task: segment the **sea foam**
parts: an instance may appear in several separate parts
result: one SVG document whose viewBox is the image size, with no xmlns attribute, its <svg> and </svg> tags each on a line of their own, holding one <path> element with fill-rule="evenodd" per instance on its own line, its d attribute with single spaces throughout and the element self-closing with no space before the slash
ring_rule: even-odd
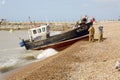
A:
<svg viewBox="0 0 120 80">
<path fill-rule="evenodd" d="M 50 48 L 49 48 L 45 50 L 37 56 L 37 59 L 44 59 L 53 55 L 57 54 L 59 52 L 54 49 Z"/>
<path fill-rule="evenodd" d="M 9 70 L 14 67 L 17 63 L 18 60 L 16 59 L 10 58 L 12 59 L 9 59 L 1 63 L 0 64 L 0 72 L 5 72 Z"/>
</svg>

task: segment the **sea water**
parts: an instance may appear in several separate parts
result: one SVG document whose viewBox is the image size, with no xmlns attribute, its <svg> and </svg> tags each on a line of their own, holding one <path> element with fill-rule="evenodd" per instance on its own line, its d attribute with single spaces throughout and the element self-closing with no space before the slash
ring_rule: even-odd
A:
<svg viewBox="0 0 120 80">
<path fill-rule="evenodd" d="M 19 44 L 19 43 L 21 40 L 22 39 L 28 39 L 28 34 L 26 30 L 20 30 L 11 32 L 7 31 L 2 31 L 1 29 L 0 34 L 0 80 L 3 80 L 2 76 L 3 78 L 3 74 L 4 75 L 10 71 L 20 67 L 26 65 L 35 61 L 42 60 L 59 52 L 57 52 L 57 51 L 51 48 L 44 50 L 37 50 L 39 51 L 31 50 L 25 50 L 25 48 L 24 47 L 20 47 Z M 61 33 L 59 32 L 52 32 L 51 36 L 52 35 Z"/>
</svg>

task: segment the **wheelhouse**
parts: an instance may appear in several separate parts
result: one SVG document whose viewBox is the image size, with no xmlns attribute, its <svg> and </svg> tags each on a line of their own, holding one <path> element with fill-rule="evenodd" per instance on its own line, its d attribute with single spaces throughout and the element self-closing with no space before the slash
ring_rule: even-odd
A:
<svg viewBox="0 0 120 80">
<path fill-rule="evenodd" d="M 40 25 L 42 26 L 35 27 L 28 30 L 29 37 L 31 41 L 36 41 L 45 39 L 49 37 L 50 33 L 49 29 L 50 29 L 48 25 Z"/>
</svg>

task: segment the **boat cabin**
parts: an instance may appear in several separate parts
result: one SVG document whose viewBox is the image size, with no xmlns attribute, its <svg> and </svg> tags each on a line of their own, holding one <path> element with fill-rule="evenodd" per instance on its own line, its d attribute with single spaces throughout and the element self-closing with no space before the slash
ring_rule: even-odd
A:
<svg viewBox="0 0 120 80">
<path fill-rule="evenodd" d="M 50 32 L 49 28 L 50 30 L 49 25 L 40 25 L 42 26 L 38 26 L 30 29 L 28 31 L 30 41 L 34 41 L 43 40 L 49 37 L 50 36 Z"/>
</svg>

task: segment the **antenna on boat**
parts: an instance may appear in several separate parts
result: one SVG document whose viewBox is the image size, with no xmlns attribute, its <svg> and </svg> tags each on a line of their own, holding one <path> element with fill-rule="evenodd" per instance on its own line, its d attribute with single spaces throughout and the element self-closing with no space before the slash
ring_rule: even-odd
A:
<svg viewBox="0 0 120 80">
<path fill-rule="evenodd" d="M 31 28 L 32 23 L 31 18 L 30 16 L 28 17 L 30 24 L 29 28 Z"/>
<path fill-rule="evenodd" d="M 45 17 L 46 25 L 49 25 L 49 21 L 47 17 L 48 16 Z"/>
</svg>

